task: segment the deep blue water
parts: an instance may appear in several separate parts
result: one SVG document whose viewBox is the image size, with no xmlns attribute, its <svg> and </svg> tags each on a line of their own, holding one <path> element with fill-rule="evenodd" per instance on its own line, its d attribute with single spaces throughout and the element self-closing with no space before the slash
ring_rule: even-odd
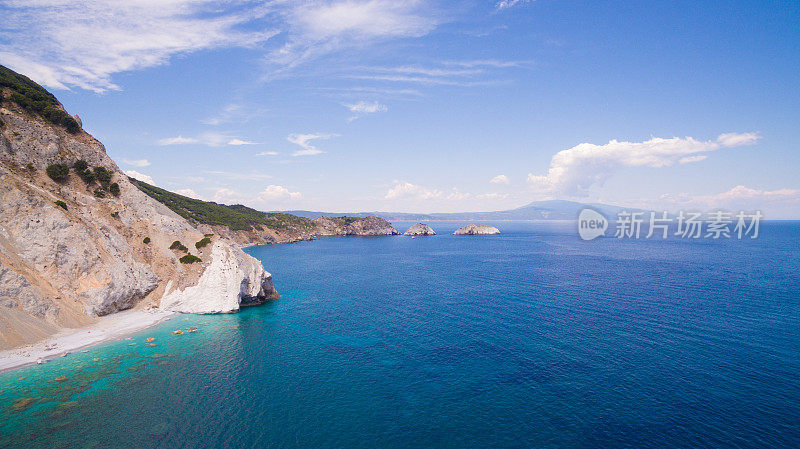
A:
<svg viewBox="0 0 800 449">
<path fill-rule="evenodd" d="M 578 240 L 572 224 L 497 223 L 502 236 L 449 236 L 457 223 L 434 223 L 438 237 L 323 238 L 315 242 L 248 248 L 273 274 L 283 299 L 236 314 L 215 316 L 182 316 L 131 337 L 42 365 L 0 375 L 0 448 L 156 447 L 161 448 L 262 447 L 291 448 L 528 448 L 608 448 L 800 447 L 800 223 L 766 223 L 757 240 Z M 169 332 L 194 325 L 201 331 L 176 337 Z M 147 337 L 156 337 L 153 348 L 144 344 Z"/>
</svg>

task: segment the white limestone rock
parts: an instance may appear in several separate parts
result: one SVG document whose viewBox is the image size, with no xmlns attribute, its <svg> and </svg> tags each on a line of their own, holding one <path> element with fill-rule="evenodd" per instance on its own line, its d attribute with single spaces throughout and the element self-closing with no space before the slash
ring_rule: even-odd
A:
<svg viewBox="0 0 800 449">
<path fill-rule="evenodd" d="M 265 271 L 259 262 L 239 249 L 217 241 L 213 247 L 211 253 L 212 261 L 205 269 L 197 284 L 180 290 L 166 292 L 161 301 L 161 309 L 171 311 L 202 314 L 217 313 L 229 313 L 238 311 L 241 306 L 264 301 L 278 296 L 273 286 L 271 274 Z"/>
<path fill-rule="evenodd" d="M 425 236 L 436 235 L 435 231 L 427 224 L 417 223 L 409 228 L 403 235 L 410 236 Z"/>
<path fill-rule="evenodd" d="M 491 226 L 485 225 L 481 225 L 472 224 L 461 227 L 454 232 L 453 235 L 496 235 L 501 233 L 497 228 Z"/>
</svg>

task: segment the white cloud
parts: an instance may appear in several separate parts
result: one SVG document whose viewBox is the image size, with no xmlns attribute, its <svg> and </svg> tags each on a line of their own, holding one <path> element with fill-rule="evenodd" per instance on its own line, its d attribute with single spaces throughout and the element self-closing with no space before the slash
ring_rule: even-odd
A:
<svg viewBox="0 0 800 449">
<path fill-rule="evenodd" d="M 155 183 L 152 177 L 149 176 L 145 174 L 132 170 L 128 170 L 123 172 L 130 177 L 152 185 L 156 184 Z"/>
<path fill-rule="evenodd" d="M 123 159 L 122 162 L 128 165 L 134 166 L 137 167 L 146 167 L 152 164 L 148 160 L 144 159 L 138 160 L 133 160 Z"/>
<path fill-rule="evenodd" d="M 507 9 L 513 7 L 518 4 L 523 4 L 532 2 L 534 0 L 501 0 L 503 1 L 499 1 L 496 5 L 497 10 Z"/>
<path fill-rule="evenodd" d="M 192 198 L 197 199 L 203 199 L 192 189 L 187 188 L 185 189 L 179 189 L 175 191 L 175 193 Z"/>
<path fill-rule="evenodd" d="M 257 144 L 256 142 L 252 142 L 236 138 L 234 138 L 227 142 L 228 145 L 238 146 L 245 145 L 252 145 Z"/>
<path fill-rule="evenodd" d="M 448 191 L 444 191 L 415 184 L 405 181 L 394 181 L 392 186 L 383 197 L 389 202 L 382 207 L 397 208 L 402 208 L 406 210 L 414 209 L 420 211 L 455 211 L 478 210 L 500 210 L 511 205 L 508 200 L 511 196 L 507 194 L 493 193 L 476 194 L 462 191 L 455 187 Z"/>
<path fill-rule="evenodd" d="M 693 156 L 689 156 L 679 159 L 679 163 L 682 164 L 697 162 L 707 159 L 707 155 L 697 155 Z"/>
<path fill-rule="evenodd" d="M 324 152 L 318 149 L 309 142 L 315 140 L 326 140 L 336 136 L 335 134 L 308 133 L 310 134 L 292 134 L 286 137 L 288 141 L 303 148 L 304 149 L 296 151 L 291 155 L 295 156 L 307 156 L 320 154 Z"/>
<path fill-rule="evenodd" d="M 373 113 L 384 112 L 388 110 L 387 106 L 380 103 L 376 101 L 370 102 L 362 101 L 357 102 L 359 103 L 351 104 L 344 104 L 343 106 L 347 107 L 351 112 L 358 114 L 371 114 Z"/>
<path fill-rule="evenodd" d="M 298 2 L 295 7 L 285 14 L 288 31 L 287 43 L 282 47 L 269 53 L 267 61 L 271 67 L 270 76 L 276 76 L 301 64 L 306 61 L 347 48 L 363 46 L 385 39 L 423 36 L 433 30 L 437 24 L 437 20 L 425 9 L 426 3 L 416 0 L 349 0 L 337 2 L 313 1 Z"/>
<path fill-rule="evenodd" d="M 499 174 L 491 179 L 489 183 L 498 184 L 509 184 L 510 182 L 509 178 L 505 175 L 503 174 Z"/>
<path fill-rule="evenodd" d="M 460 61 L 445 61 L 433 66 L 407 65 L 401 66 L 378 66 L 354 67 L 359 71 L 346 76 L 352 79 L 413 84 L 428 86 L 438 86 L 436 85 L 467 87 L 480 86 L 488 86 L 500 84 L 505 81 L 498 79 L 487 79 L 487 76 L 499 70 L 514 68 L 529 68 L 533 63 L 528 61 L 474 60 L 464 60 Z"/>
<path fill-rule="evenodd" d="M 441 197 L 442 193 L 441 191 L 427 188 L 407 182 L 400 181 L 396 181 L 394 186 L 385 194 L 385 199 L 395 199 L 410 198 L 423 200 Z"/>
<path fill-rule="evenodd" d="M 194 138 L 185 138 L 179 135 L 180 136 L 175 137 L 159 139 L 157 142 L 158 145 L 166 146 L 173 145 L 180 145 L 196 143 L 199 142 Z"/>
<path fill-rule="evenodd" d="M 211 199 L 211 201 L 218 203 L 224 204 L 241 203 L 245 201 L 243 196 L 238 192 L 234 190 L 227 188 L 219 188 L 214 194 Z"/>
<path fill-rule="evenodd" d="M 49 87 L 64 89 L 73 86 L 98 92 L 119 88 L 110 80 L 113 74 L 166 64 L 171 56 L 207 49 L 230 47 L 251 47 L 264 42 L 279 31 L 265 30 L 265 25 L 256 23 L 269 13 L 269 7 L 252 5 L 244 0 L 232 1 L 222 5 L 212 0 L 129 0 L 122 2 L 115 0 L 97 0 L 74 2 L 62 0 L 8 0 L 4 2 L 3 23 L 0 34 L 4 49 L 0 53 L 0 62 Z M 248 25 L 256 31 L 243 31 L 243 25 Z"/>
<path fill-rule="evenodd" d="M 569 149 L 561 151 L 552 157 L 549 170 L 545 175 L 528 174 L 527 183 L 540 192 L 578 196 L 586 193 L 590 187 L 601 184 L 617 170 L 627 167 L 647 167 L 656 168 L 670 166 L 676 163 L 691 163 L 704 159 L 704 154 L 721 148 L 755 144 L 760 137 L 755 133 L 730 133 L 721 135 L 714 141 L 699 141 L 690 137 L 682 138 L 655 138 L 642 142 L 629 142 L 613 140 L 604 145 L 582 143 Z"/>
<path fill-rule="evenodd" d="M 224 146 L 222 145 L 238 146 L 256 144 L 247 140 L 238 138 L 234 138 L 221 133 L 211 132 L 206 132 L 194 137 L 184 137 L 181 135 L 175 137 L 159 139 L 156 144 L 164 146 L 179 145 L 196 144 L 214 147 Z"/>
<path fill-rule="evenodd" d="M 766 219 L 800 219 L 800 190 L 787 188 L 768 190 L 750 188 L 743 185 L 739 185 L 723 192 L 714 194 L 666 193 L 657 198 L 643 198 L 623 200 L 617 203 L 645 209 L 670 211 L 676 213 L 681 210 L 688 211 L 712 212 L 718 210 L 724 210 L 735 213 L 739 211 L 762 211 Z"/>
<path fill-rule="evenodd" d="M 279 154 L 278 152 L 274 151 L 266 151 L 255 154 L 255 156 L 259 157 L 266 156 L 275 156 Z"/>
<path fill-rule="evenodd" d="M 205 119 L 200 121 L 200 122 L 204 124 L 213 126 L 232 121 L 233 118 L 243 114 L 243 108 L 241 104 L 232 103 L 225 106 L 220 113 L 216 116 Z"/>
<path fill-rule="evenodd" d="M 269 185 L 257 195 L 256 200 L 267 203 L 271 202 L 293 200 L 297 200 L 302 198 L 302 194 L 299 192 L 293 192 L 285 187 L 278 185 Z"/>
</svg>

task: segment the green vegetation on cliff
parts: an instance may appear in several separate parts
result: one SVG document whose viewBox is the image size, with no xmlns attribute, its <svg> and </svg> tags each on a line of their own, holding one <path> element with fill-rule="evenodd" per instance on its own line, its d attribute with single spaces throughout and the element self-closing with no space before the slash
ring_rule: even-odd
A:
<svg viewBox="0 0 800 449">
<path fill-rule="evenodd" d="M 230 206 L 194 199 L 171 192 L 131 178 L 131 182 L 148 195 L 162 203 L 182 217 L 197 223 L 226 226 L 232 230 L 248 230 L 256 226 L 261 226 L 280 231 L 301 229 L 310 230 L 314 228 L 313 220 L 284 213 L 266 213 L 241 205 Z"/>
<path fill-rule="evenodd" d="M 71 133 L 76 133 L 80 130 L 80 126 L 74 118 L 65 112 L 55 97 L 44 88 L 28 78 L 9 69 L 4 66 L 0 65 L 0 88 L 6 88 L 10 90 L 10 98 L 0 94 L 0 104 L 9 100 L 15 103 L 26 112 L 38 115 L 56 125 L 63 126 Z"/>
</svg>

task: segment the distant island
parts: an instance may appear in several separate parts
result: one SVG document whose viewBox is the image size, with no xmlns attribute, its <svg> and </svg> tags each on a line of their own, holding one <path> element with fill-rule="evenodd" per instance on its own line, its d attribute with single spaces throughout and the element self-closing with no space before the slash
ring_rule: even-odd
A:
<svg viewBox="0 0 800 449">
<path fill-rule="evenodd" d="M 425 236 L 436 235 L 435 231 L 429 226 L 425 224 L 421 223 L 417 223 L 409 228 L 403 235 L 410 236 Z"/>
<path fill-rule="evenodd" d="M 453 235 L 497 235 L 501 232 L 496 228 L 491 226 L 479 224 L 472 224 L 461 227 L 454 232 Z"/>
</svg>

